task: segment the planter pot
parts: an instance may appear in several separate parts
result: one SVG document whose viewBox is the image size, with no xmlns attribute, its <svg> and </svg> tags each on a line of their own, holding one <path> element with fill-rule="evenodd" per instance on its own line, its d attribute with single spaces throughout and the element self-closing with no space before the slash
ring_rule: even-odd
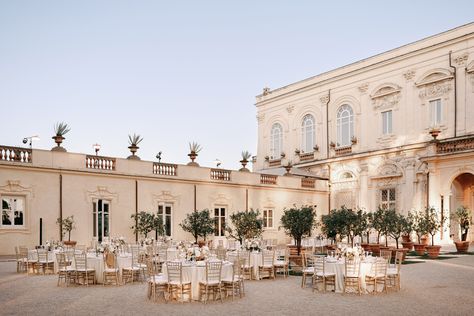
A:
<svg viewBox="0 0 474 316">
<path fill-rule="evenodd" d="M 52 138 L 55 142 L 58 145 L 50 150 L 53 151 L 66 152 L 66 149 L 63 147 L 61 147 L 61 144 L 65 138 L 62 136 L 61 136 L 55 135 L 57 136 L 53 136 Z"/>
<path fill-rule="evenodd" d="M 202 247 L 206 245 L 206 242 L 204 241 L 198 241 L 198 247 L 202 248 Z"/>
<path fill-rule="evenodd" d="M 326 250 L 329 251 L 335 251 L 336 249 L 336 245 L 326 245 Z"/>
<path fill-rule="evenodd" d="M 410 242 L 411 240 L 410 241 L 410 236 L 408 235 L 403 235 L 402 238 L 402 242 Z"/>
<path fill-rule="evenodd" d="M 390 250 L 391 248 L 392 247 L 385 246 L 381 246 L 379 247 L 380 251 L 385 250 Z"/>
<path fill-rule="evenodd" d="M 128 155 L 127 159 L 136 160 L 140 160 L 140 157 L 136 156 L 136 152 L 138 151 L 139 147 L 135 145 L 131 145 L 128 147 L 130 151 L 133 154 L 129 156 Z"/>
<path fill-rule="evenodd" d="M 469 247 L 470 243 L 469 241 L 456 241 L 454 242 L 458 253 L 464 253 L 468 252 Z"/>
<path fill-rule="evenodd" d="M 391 248 L 392 252 L 392 261 L 395 262 L 396 254 L 397 252 L 401 252 L 403 253 L 402 262 L 405 261 L 406 255 L 409 250 L 410 249 L 403 247 L 405 248 Z"/>
<path fill-rule="evenodd" d="M 433 258 L 433 259 L 438 257 L 440 252 L 441 246 L 437 245 L 433 245 L 435 246 L 426 246 L 426 250 L 429 258 Z"/>
<path fill-rule="evenodd" d="M 414 243 L 410 241 L 404 242 L 406 241 L 402 241 L 402 244 L 403 248 L 407 248 L 409 252 L 410 251 L 414 248 L 413 247 Z"/>
<path fill-rule="evenodd" d="M 414 244 L 414 248 L 417 254 L 417 255 L 422 256 L 425 254 L 425 250 L 426 246 L 425 244 Z"/>
<path fill-rule="evenodd" d="M 240 163 L 242 164 L 242 168 L 239 169 L 239 171 L 244 172 L 248 172 L 251 171 L 247 168 L 246 167 L 247 163 L 248 165 L 248 160 L 241 160 Z"/>
<path fill-rule="evenodd" d="M 365 251 L 371 251 L 371 248 L 370 244 L 366 243 L 362 243 L 361 246 Z"/>
<path fill-rule="evenodd" d="M 372 252 L 374 256 L 379 256 L 380 254 L 380 244 L 370 244 L 370 249 Z"/>
<path fill-rule="evenodd" d="M 78 241 L 63 241 L 63 243 L 65 246 L 74 247 L 76 246 L 77 242 Z"/>
<path fill-rule="evenodd" d="M 197 162 L 193 161 L 197 158 L 198 154 L 194 152 L 192 152 L 189 154 L 188 155 L 191 160 L 192 161 L 187 164 L 189 166 L 195 166 L 199 167 L 199 164 Z"/>
<path fill-rule="evenodd" d="M 429 245 L 429 237 L 427 236 L 422 236 L 420 242 L 421 240 L 421 244 L 425 244 L 423 245 L 427 246 Z"/>
</svg>

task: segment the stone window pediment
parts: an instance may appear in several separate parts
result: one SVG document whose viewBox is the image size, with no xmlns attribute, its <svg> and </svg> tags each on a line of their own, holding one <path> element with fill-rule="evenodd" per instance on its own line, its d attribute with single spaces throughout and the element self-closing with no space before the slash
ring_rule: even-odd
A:
<svg viewBox="0 0 474 316">
<path fill-rule="evenodd" d="M 442 69 L 444 70 L 436 70 L 431 72 L 427 74 L 419 81 L 414 84 L 418 87 L 422 87 L 427 85 L 436 84 L 447 80 L 451 80 L 454 78 L 452 73 L 449 71 Z"/>
<path fill-rule="evenodd" d="M 396 108 L 400 99 L 401 95 L 401 89 L 398 85 L 392 84 L 383 84 L 374 90 L 374 91 L 370 96 L 375 110 L 376 109 L 380 109 L 380 110 L 392 108 Z"/>
</svg>

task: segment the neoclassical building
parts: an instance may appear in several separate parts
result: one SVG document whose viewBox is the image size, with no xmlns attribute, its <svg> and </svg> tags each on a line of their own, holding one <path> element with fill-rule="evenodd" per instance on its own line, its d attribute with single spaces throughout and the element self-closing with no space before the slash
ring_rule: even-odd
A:
<svg viewBox="0 0 474 316">
<path fill-rule="evenodd" d="M 256 97 L 258 128 L 258 154 L 255 161 L 255 171 L 279 174 L 283 166 L 292 164 L 294 173 L 329 178 L 329 204 L 330 209 L 345 205 L 351 208 L 359 207 L 370 211 L 379 207 L 394 207 L 402 213 L 431 206 L 439 210 L 453 210 L 462 204 L 474 210 L 474 22 L 318 75 L 277 89 L 265 88 L 262 94 Z M 447 216 L 446 231 L 439 236 L 445 241 L 458 238 L 457 225 L 450 225 Z"/>
</svg>

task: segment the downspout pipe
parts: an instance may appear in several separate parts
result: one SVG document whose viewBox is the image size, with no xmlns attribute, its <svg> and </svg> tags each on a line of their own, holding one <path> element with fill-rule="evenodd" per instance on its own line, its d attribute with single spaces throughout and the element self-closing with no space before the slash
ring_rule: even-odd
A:
<svg viewBox="0 0 474 316">
<path fill-rule="evenodd" d="M 454 137 L 457 137 L 457 77 L 456 72 L 457 68 L 452 65 L 452 60 L 451 55 L 452 57 L 452 51 L 449 51 L 449 67 L 453 70 L 454 84 Z"/>
<path fill-rule="evenodd" d="M 327 159 L 329 159 L 329 115 L 329 105 L 331 98 L 331 91 L 329 88 L 328 93 L 328 99 L 326 105 L 326 137 L 327 155 Z"/>
</svg>

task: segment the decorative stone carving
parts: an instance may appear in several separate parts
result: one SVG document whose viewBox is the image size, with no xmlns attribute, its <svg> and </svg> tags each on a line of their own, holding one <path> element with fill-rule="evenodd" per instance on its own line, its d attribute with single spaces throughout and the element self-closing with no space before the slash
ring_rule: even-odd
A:
<svg viewBox="0 0 474 316">
<path fill-rule="evenodd" d="M 29 196 L 34 197 L 32 187 L 27 187 L 23 186 L 20 184 L 20 180 L 7 180 L 7 184 L 3 186 L 0 186 L 0 193 L 7 194 L 19 194 L 23 195 L 24 194 Z"/>
<path fill-rule="evenodd" d="M 416 73 L 416 71 L 412 69 L 410 69 L 403 73 L 404 78 L 408 81 L 412 80 L 414 77 Z"/>
<path fill-rule="evenodd" d="M 269 94 L 270 94 L 270 88 L 268 87 L 264 87 L 263 90 L 262 95 L 265 96 Z"/>
<path fill-rule="evenodd" d="M 329 95 L 325 95 L 321 97 L 320 96 L 320 101 L 322 105 L 326 105 L 328 103 L 329 99 Z"/>
<path fill-rule="evenodd" d="M 286 107 L 287 112 L 290 114 L 292 113 L 295 107 L 294 105 L 290 105 Z"/>
<path fill-rule="evenodd" d="M 256 117 L 257 121 L 260 123 L 264 120 L 265 116 L 265 114 L 263 113 L 259 114 L 257 114 Z"/>
<path fill-rule="evenodd" d="M 419 97 L 422 99 L 430 98 L 439 97 L 446 95 L 452 88 L 452 87 L 451 83 L 434 83 L 430 85 L 423 86 L 419 93 Z"/>
<path fill-rule="evenodd" d="M 366 93 L 368 89 L 369 85 L 368 83 L 365 83 L 361 84 L 358 88 L 359 92 L 362 94 Z"/>
<path fill-rule="evenodd" d="M 398 85 L 388 84 L 390 85 L 385 85 L 376 90 L 374 94 L 371 97 L 374 109 L 379 110 L 396 107 L 401 97 L 401 89 Z"/>
<path fill-rule="evenodd" d="M 98 199 L 110 200 L 111 201 L 117 201 L 118 203 L 118 194 L 110 191 L 108 189 L 106 186 L 97 186 L 97 190 L 93 191 L 86 191 L 86 201 L 91 202 Z"/>
<path fill-rule="evenodd" d="M 454 63 L 458 66 L 456 67 L 461 67 L 465 66 L 469 55 L 466 51 L 465 53 L 464 53 L 453 58 Z"/>
</svg>

